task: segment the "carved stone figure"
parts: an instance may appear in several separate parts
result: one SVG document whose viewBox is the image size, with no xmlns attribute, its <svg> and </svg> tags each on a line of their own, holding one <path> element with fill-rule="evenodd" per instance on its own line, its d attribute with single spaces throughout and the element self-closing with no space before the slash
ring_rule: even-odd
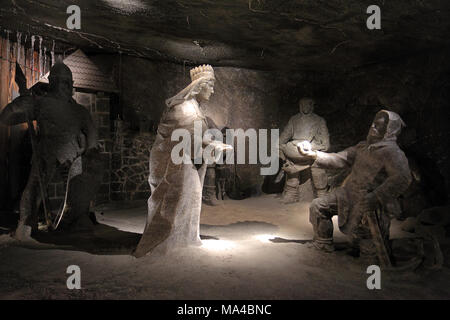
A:
<svg viewBox="0 0 450 320">
<path fill-rule="evenodd" d="M 32 96 L 26 88 L 22 79 L 20 96 L 6 106 L 0 115 L 0 122 L 10 126 L 25 122 L 29 125 L 33 140 L 33 158 L 31 172 L 20 202 L 20 219 L 14 236 L 20 240 L 31 240 L 31 231 L 37 229 L 38 223 L 37 213 L 42 200 L 46 201 L 45 192 L 47 186 L 58 167 L 62 165 L 70 167 L 69 175 L 73 177 L 79 174 L 82 170 L 83 164 L 80 156 L 90 153 L 97 145 L 97 135 L 89 111 L 74 101 L 72 97 L 73 86 L 72 73 L 64 63 L 58 62 L 51 68 L 49 78 L 49 92 L 44 96 Z M 38 134 L 34 134 L 33 120 L 36 120 Z"/>
<path fill-rule="evenodd" d="M 299 158 L 297 148 L 297 143 L 304 141 L 308 141 L 311 145 L 313 150 L 326 151 L 329 147 L 329 135 L 325 120 L 314 113 L 314 100 L 310 98 L 302 98 L 299 102 L 300 112 L 292 117 L 280 135 L 280 158 L 285 161 L 282 168 L 286 174 L 286 179 L 282 199 L 284 203 L 298 202 L 298 196 L 299 184 L 305 181 L 300 181 L 301 177 L 311 178 L 313 189 L 316 196 L 321 196 L 326 193 L 328 186 L 328 179 L 326 173 L 323 169 L 309 166 L 307 160 Z"/>
<path fill-rule="evenodd" d="M 201 122 L 202 132 L 208 129 L 204 114 L 199 107 L 199 103 L 209 100 L 210 96 L 214 91 L 214 71 L 210 65 L 203 65 L 191 70 L 191 84 L 174 96 L 166 101 L 167 108 L 163 114 L 158 127 L 157 136 L 152 148 L 150 156 L 150 169 L 149 182 L 151 189 L 151 195 L 148 201 L 148 213 L 146 226 L 141 239 L 134 253 L 135 257 L 141 257 L 158 247 L 164 250 L 174 247 L 201 244 L 199 233 L 199 225 L 202 197 L 202 190 L 207 164 L 184 163 L 176 164 L 171 157 L 172 148 L 179 143 L 171 140 L 172 132 L 177 129 L 187 129 L 194 138 L 194 122 Z M 214 144 L 219 152 L 232 147 L 219 142 L 206 139 L 203 139 L 203 145 Z M 189 155 L 192 159 L 198 154 L 194 152 Z"/>
<path fill-rule="evenodd" d="M 333 229 L 332 216 L 337 215 L 340 231 L 349 236 L 356 248 L 359 248 L 361 257 L 370 262 L 377 262 L 377 248 L 366 218 L 366 212 L 377 212 L 379 229 L 386 246 L 389 238 L 389 228 L 391 218 L 400 214 L 400 206 L 397 199 L 408 187 L 412 179 L 407 159 L 402 151 L 397 145 L 396 140 L 404 124 L 399 115 L 391 111 L 381 110 L 376 116 L 371 126 L 366 140 L 337 153 L 327 153 L 319 151 L 308 150 L 301 142 L 297 147 L 300 154 L 314 160 L 313 167 L 330 168 L 339 168 L 350 167 L 351 171 L 344 184 L 333 192 L 313 200 L 310 209 L 310 220 L 314 230 L 314 242 L 315 246 L 326 251 L 333 251 Z"/>
<path fill-rule="evenodd" d="M 212 206 L 218 205 L 217 197 L 216 174 L 217 164 L 209 164 L 207 167 L 204 180 L 202 199 L 204 204 Z M 206 117 L 206 122 L 209 129 L 218 129 L 217 125 L 214 122 L 210 117 Z"/>
</svg>

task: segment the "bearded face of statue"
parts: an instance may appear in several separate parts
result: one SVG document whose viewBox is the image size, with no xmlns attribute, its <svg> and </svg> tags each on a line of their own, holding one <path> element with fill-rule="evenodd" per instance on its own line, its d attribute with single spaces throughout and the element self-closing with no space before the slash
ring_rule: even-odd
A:
<svg viewBox="0 0 450 320">
<path fill-rule="evenodd" d="M 389 121 L 388 116 L 386 113 L 378 113 L 375 118 L 369 130 L 369 132 L 367 138 L 368 143 L 371 144 L 381 141 L 384 137 L 386 133 L 388 122 Z"/>
<path fill-rule="evenodd" d="M 203 85 L 197 97 L 198 97 L 199 100 L 203 101 L 207 101 L 211 98 L 210 97 L 214 91 L 214 79 L 210 79 L 212 80 L 209 80 L 204 84 Z"/>
<path fill-rule="evenodd" d="M 314 100 L 309 98 L 302 98 L 299 103 L 299 105 L 300 113 L 305 114 L 309 114 L 313 112 L 315 103 L 314 104 Z"/>
</svg>

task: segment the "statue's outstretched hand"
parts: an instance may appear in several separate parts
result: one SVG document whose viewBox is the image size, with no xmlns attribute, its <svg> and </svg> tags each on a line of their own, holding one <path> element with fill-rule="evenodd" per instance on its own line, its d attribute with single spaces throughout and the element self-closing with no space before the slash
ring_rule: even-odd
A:
<svg viewBox="0 0 450 320">
<path fill-rule="evenodd" d="M 219 141 L 212 141 L 210 144 L 214 146 L 216 151 L 222 152 L 226 150 L 233 150 L 233 146 L 226 144 L 223 143 Z"/>
<path fill-rule="evenodd" d="M 311 149 L 311 144 L 307 141 L 304 141 L 297 143 L 297 149 L 302 156 L 311 158 L 312 159 L 316 159 L 317 157 L 317 153 Z"/>
<path fill-rule="evenodd" d="M 212 141 L 208 144 L 214 148 L 208 151 L 207 152 L 205 148 L 206 156 L 206 157 L 210 163 L 216 163 L 223 157 L 224 153 L 224 151 L 228 150 L 232 150 L 233 148 L 231 145 L 225 144 L 219 141 Z"/>
</svg>

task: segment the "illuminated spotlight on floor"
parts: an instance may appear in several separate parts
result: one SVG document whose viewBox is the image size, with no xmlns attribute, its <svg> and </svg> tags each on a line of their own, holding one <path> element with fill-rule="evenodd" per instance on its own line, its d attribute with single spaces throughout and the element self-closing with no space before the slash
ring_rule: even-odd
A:
<svg viewBox="0 0 450 320">
<path fill-rule="evenodd" d="M 270 240 L 275 238 L 275 236 L 270 234 L 262 234 L 254 236 L 254 238 L 264 243 L 270 243 Z"/>
<path fill-rule="evenodd" d="M 233 242 L 225 240 L 202 240 L 202 248 L 213 251 L 221 251 L 230 249 L 235 247 L 235 245 Z"/>
</svg>

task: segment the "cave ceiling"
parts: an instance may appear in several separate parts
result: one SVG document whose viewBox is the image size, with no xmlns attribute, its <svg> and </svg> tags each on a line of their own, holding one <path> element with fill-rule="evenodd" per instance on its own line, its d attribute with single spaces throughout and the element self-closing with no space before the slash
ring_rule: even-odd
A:
<svg viewBox="0 0 450 320">
<path fill-rule="evenodd" d="M 0 28 L 12 31 L 12 38 L 17 31 L 31 35 L 42 35 L 45 41 L 56 41 L 59 47 L 80 47 L 86 50 L 116 52 L 153 59 L 165 60 L 186 64 L 209 63 L 218 66 L 248 67 L 253 69 L 294 71 L 303 70 L 342 71 L 382 62 L 429 50 L 437 50 L 448 46 L 450 25 L 450 1 L 429 0 L 425 1 L 400 0 L 396 1 L 326 0 L 283 1 L 255 0 L 101 0 L 94 1 L 78 0 L 59 1 L 1 0 L 0 15 Z M 366 26 L 367 7 L 374 4 L 381 7 L 381 30 L 368 30 Z M 67 30 L 67 7 L 74 4 L 81 8 L 81 30 Z"/>
</svg>

